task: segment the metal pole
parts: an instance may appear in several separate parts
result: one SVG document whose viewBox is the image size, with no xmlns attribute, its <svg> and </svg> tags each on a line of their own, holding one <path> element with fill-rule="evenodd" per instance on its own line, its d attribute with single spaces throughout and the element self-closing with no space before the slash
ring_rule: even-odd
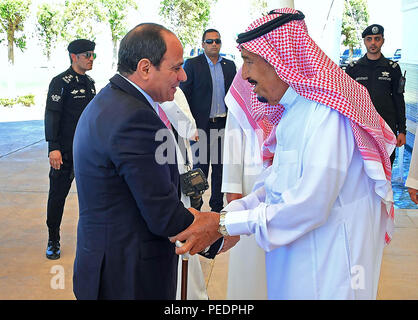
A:
<svg viewBox="0 0 418 320">
<path fill-rule="evenodd" d="M 188 272 L 188 259 L 183 259 L 183 256 L 182 258 L 182 271 L 181 290 L 181 300 L 187 300 L 187 290 Z"/>
<path fill-rule="evenodd" d="M 181 300 L 187 300 L 187 295 L 188 275 L 188 266 L 189 254 L 188 252 L 183 255 L 181 255 L 182 261 L 182 270 L 181 289 Z M 183 245 L 184 244 L 177 240 L 175 244 L 176 244 L 177 247 L 182 247 Z"/>
</svg>

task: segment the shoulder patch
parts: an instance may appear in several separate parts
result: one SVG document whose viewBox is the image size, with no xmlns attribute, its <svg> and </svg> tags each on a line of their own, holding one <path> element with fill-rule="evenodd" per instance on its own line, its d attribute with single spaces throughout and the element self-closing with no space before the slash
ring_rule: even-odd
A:
<svg viewBox="0 0 418 320">
<path fill-rule="evenodd" d="M 392 67 L 395 68 L 399 65 L 395 62 L 393 62 Z"/>
<path fill-rule="evenodd" d="M 51 97 L 52 101 L 57 102 L 61 99 L 61 96 L 57 95 L 51 95 Z"/>
</svg>

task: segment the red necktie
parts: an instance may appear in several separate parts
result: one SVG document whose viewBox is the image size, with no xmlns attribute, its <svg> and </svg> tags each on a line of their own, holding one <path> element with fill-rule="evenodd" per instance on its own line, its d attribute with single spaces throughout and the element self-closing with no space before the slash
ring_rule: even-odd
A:
<svg viewBox="0 0 418 320">
<path fill-rule="evenodd" d="M 163 110 L 159 104 L 158 105 L 158 111 L 160 119 L 162 120 L 168 129 L 171 129 L 171 124 L 166 114 Z"/>
</svg>

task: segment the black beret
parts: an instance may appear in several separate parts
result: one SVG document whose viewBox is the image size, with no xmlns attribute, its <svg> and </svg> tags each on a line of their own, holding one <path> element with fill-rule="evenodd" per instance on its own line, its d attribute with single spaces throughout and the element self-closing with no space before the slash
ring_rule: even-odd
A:
<svg viewBox="0 0 418 320">
<path fill-rule="evenodd" d="M 372 24 L 365 29 L 362 34 L 362 38 L 364 38 L 368 35 L 374 35 L 381 34 L 383 38 L 384 32 L 384 28 L 380 25 L 376 24 Z"/>
<path fill-rule="evenodd" d="M 68 49 L 69 53 L 72 53 L 77 54 L 89 51 L 94 51 L 95 47 L 95 42 L 89 40 L 83 39 L 78 39 L 73 41 L 68 45 Z"/>
</svg>

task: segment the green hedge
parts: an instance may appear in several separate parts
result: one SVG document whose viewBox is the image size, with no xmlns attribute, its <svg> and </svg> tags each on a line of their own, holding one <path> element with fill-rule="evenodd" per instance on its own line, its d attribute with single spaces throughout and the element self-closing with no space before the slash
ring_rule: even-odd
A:
<svg viewBox="0 0 418 320">
<path fill-rule="evenodd" d="M 16 104 L 21 104 L 27 107 L 31 107 L 30 106 L 35 104 L 35 99 L 34 101 L 35 95 L 31 94 L 27 94 L 29 95 L 20 96 L 16 98 L 0 98 L 0 105 L 2 105 L 5 107 L 11 107 Z"/>
</svg>

